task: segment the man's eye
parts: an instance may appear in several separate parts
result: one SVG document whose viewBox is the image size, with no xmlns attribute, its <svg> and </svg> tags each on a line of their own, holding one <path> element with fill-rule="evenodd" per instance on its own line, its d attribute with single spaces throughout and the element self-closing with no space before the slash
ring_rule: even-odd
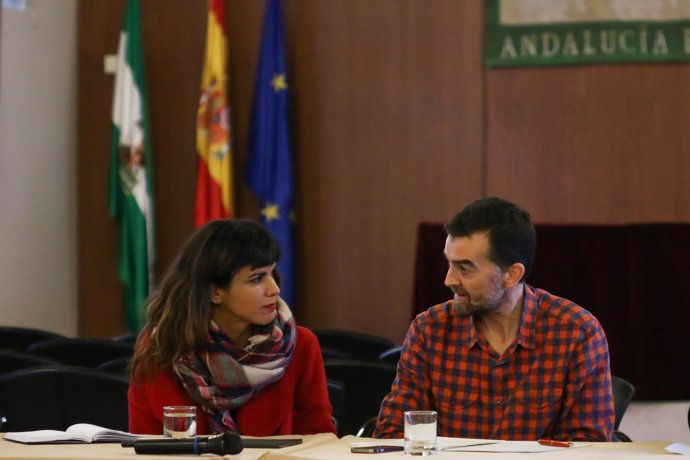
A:
<svg viewBox="0 0 690 460">
<path fill-rule="evenodd" d="M 250 279 L 250 282 L 256 284 L 260 283 L 262 280 L 264 276 L 263 274 L 256 276 Z"/>
</svg>

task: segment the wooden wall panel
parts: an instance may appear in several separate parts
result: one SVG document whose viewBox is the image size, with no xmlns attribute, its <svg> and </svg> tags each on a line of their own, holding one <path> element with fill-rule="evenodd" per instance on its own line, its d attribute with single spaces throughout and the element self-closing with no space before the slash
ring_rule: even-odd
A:
<svg viewBox="0 0 690 460">
<path fill-rule="evenodd" d="M 308 326 L 357 330 L 401 340 L 410 320 L 416 227 L 421 220 L 445 220 L 464 203 L 482 193 L 482 69 L 480 59 L 481 1 L 427 0 L 285 0 L 284 4 L 291 91 L 294 163 L 297 198 L 300 297 L 296 306 L 299 321 Z M 194 126 L 205 31 L 205 3 L 176 0 L 147 0 L 141 4 L 153 134 L 159 278 L 191 231 L 195 177 Z M 112 77 L 101 74 L 102 55 L 115 52 L 117 32 L 121 26 L 122 8 L 119 0 L 94 0 L 80 3 L 80 55 L 89 53 L 92 65 L 80 65 L 80 79 L 87 83 L 81 92 L 79 158 L 82 174 L 90 174 L 93 180 L 80 179 L 80 303 L 83 335 L 110 336 L 120 332 L 121 287 L 115 277 L 117 233 L 106 212 L 104 181 L 107 175 Z M 242 182 L 249 116 L 264 4 L 255 0 L 227 0 L 230 53 L 230 87 L 238 182 L 239 215 L 256 216 L 256 202 Z"/>
<path fill-rule="evenodd" d="M 690 133 L 690 65 L 612 65 L 484 70 L 482 63 L 482 0 L 283 0 L 288 55 L 297 209 L 299 276 L 298 319 L 307 326 L 351 329 L 401 340 L 410 320 L 415 233 L 420 221 L 443 221 L 467 202 L 485 193 L 508 197 L 528 209 L 539 223 L 607 223 L 689 221 Z M 148 0 L 141 3 L 153 132 L 159 277 L 192 231 L 196 156 L 194 148 L 195 118 L 206 24 L 206 2 Z M 121 0 L 79 1 L 79 290 L 81 335 L 108 337 L 121 332 L 122 293 L 116 274 L 117 231 L 108 215 L 105 187 L 110 141 L 110 112 L 113 78 L 102 71 L 103 54 L 115 53 L 122 20 Z M 227 0 L 231 94 L 239 216 L 256 217 L 256 201 L 242 182 L 255 70 L 265 2 L 254 0 Z"/>
<path fill-rule="evenodd" d="M 144 56 L 153 146 L 154 195 L 157 245 L 157 276 L 162 273 L 193 229 L 193 203 L 196 172 L 195 141 L 195 114 L 198 101 L 200 71 L 203 54 L 206 14 L 205 3 L 156 0 L 141 2 Z M 107 183 L 110 152 L 111 114 L 114 77 L 103 72 L 103 57 L 108 54 L 116 54 L 119 35 L 123 22 L 124 2 L 117 0 L 94 0 L 79 3 L 79 67 L 78 166 L 79 298 L 80 336 L 110 337 L 122 333 L 122 288 L 117 276 L 118 231 L 107 210 Z"/>
<path fill-rule="evenodd" d="M 690 176 L 690 131 L 686 128 L 690 115 L 690 65 L 600 65 L 556 68 L 492 70 L 488 72 L 487 192 L 512 198 L 530 210 L 537 221 L 561 223 L 617 223 L 683 221 L 690 219 L 690 186 L 688 180 Z"/>
<path fill-rule="evenodd" d="M 124 2 L 101 1 L 78 2 L 78 132 L 77 177 L 78 287 L 79 317 L 78 332 L 84 336 L 113 336 L 123 331 L 122 293 L 117 276 L 117 229 L 108 215 L 107 176 L 110 154 L 111 104 L 114 78 L 103 73 L 103 58 L 105 54 L 116 52 L 119 31 L 122 26 L 121 21 L 114 18 L 122 18 Z"/>
<path fill-rule="evenodd" d="M 298 170 L 302 306 L 304 322 L 317 327 L 342 328 L 378 334 L 400 341 L 410 322 L 416 227 L 421 220 L 444 220 L 463 203 L 481 192 L 481 87 L 479 2 L 386 0 L 300 1 L 290 3 L 287 22 L 291 44 L 295 140 Z"/>
</svg>

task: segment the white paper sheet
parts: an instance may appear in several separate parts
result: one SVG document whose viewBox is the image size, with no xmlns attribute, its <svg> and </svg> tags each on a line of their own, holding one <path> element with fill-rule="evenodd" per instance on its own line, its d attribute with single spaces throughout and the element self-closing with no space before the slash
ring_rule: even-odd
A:
<svg viewBox="0 0 690 460">
<path fill-rule="evenodd" d="M 665 447 L 665 450 L 671 453 L 683 455 L 690 455 L 690 445 L 682 443 L 674 443 Z"/>
</svg>

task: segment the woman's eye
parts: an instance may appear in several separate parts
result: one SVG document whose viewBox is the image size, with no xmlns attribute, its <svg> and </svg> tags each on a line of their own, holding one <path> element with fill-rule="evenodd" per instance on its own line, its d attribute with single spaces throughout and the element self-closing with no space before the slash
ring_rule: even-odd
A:
<svg viewBox="0 0 690 460">
<path fill-rule="evenodd" d="M 250 283 L 257 284 L 259 284 L 262 280 L 264 276 L 263 274 L 254 277 L 250 279 Z"/>
</svg>

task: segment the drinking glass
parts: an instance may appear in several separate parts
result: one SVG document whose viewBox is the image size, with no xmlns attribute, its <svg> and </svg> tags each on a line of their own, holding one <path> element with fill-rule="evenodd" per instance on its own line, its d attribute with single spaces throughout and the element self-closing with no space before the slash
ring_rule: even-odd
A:
<svg viewBox="0 0 690 460">
<path fill-rule="evenodd" d="M 420 455 L 424 456 L 433 454 L 436 448 L 437 434 L 437 411 L 404 411 L 404 450 L 406 455 Z"/>
<path fill-rule="evenodd" d="M 163 435 L 167 438 L 184 438 L 196 436 L 196 406 L 165 406 L 163 409 L 163 420 L 164 430 Z"/>
</svg>

